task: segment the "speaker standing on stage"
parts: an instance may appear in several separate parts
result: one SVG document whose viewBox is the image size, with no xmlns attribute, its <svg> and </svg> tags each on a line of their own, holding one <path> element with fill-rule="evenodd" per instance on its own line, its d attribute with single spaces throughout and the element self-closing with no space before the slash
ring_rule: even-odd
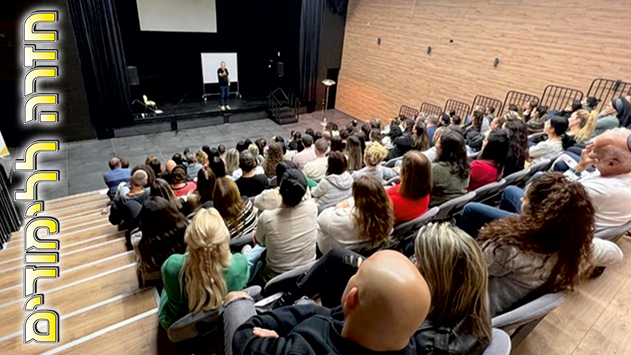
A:
<svg viewBox="0 0 631 355">
<path fill-rule="evenodd" d="M 231 109 L 228 103 L 229 96 L 230 80 L 229 73 L 226 67 L 226 63 L 222 60 L 221 66 L 218 70 L 218 79 L 220 90 L 220 107 L 222 110 Z"/>
</svg>

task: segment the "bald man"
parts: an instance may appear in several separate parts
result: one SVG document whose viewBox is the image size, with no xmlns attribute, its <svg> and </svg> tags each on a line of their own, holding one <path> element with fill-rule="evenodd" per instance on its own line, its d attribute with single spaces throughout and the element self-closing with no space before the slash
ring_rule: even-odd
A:
<svg viewBox="0 0 631 355">
<path fill-rule="evenodd" d="M 121 160 L 117 157 L 111 157 L 108 163 L 111 170 L 103 174 L 104 181 L 108 188 L 107 194 L 110 199 L 114 198 L 117 188 L 121 182 L 128 183 L 130 179 L 130 168 L 122 168 Z"/>
<path fill-rule="evenodd" d="M 565 175 L 578 179 L 585 187 L 596 210 L 595 219 L 595 226 L 596 230 L 621 226 L 631 220 L 631 171 L 631 148 L 628 143 L 631 138 L 631 130 L 624 128 L 615 128 L 607 131 L 598 136 L 591 145 L 589 145 L 583 150 L 580 161 L 574 169 L 570 169 Z M 590 174 L 585 171 L 593 166 L 597 172 Z"/>
<path fill-rule="evenodd" d="M 431 296 L 428 286 L 416 267 L 403 255 L 394 251 L 380 251 L 360 264 L 359 270 L 348 282 L 341 301 L 342 306 L 335 309 L 319 307 L 312 304 L 284 307 L 251 318 L 238 328 L 231 339 L 236 320 L 253 311 L 253 302 L 245 292 L 232 292 L 226 296 L 224 316 L 226 344 L 232 344 L 232 353 L 227 346 L 226 354 L 368 354 L 373 352 L 396 351 L 402 354 L 417 354 L 418 342 L 414 336 L 428 314 Z"/>
</svg>

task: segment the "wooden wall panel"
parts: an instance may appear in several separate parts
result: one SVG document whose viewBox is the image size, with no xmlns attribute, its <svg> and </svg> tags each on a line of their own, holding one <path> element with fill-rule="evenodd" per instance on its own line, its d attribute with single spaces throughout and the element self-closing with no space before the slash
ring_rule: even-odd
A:
<svg viewBox="0 0 631 355">
<path fill-rule="evenodd" d="M 417 108 L 425 101 L 441 106 L 450 98 L 471 103 L 478 94 L 503 100 L 508 90 L 516 90 L 541 95 L 546 84 L 554 84 L 578 88 L 586 93 L 592 80 L 598 77 L 627 80 L 631 79 L 631 45 L 628 27 L 631 22 L 631 0 L 413 0 L 350 0 L 345 33 L 345 39 L 336 108 L 360 119 L 380 118 L 388 119 L 396 115 L 402 103 Z M 499 67 L 492 66 L 496 56 L 500 61 Z M 432 46 L 432 54 L 427 54 L 427 46 Z M 381 38 L 381 45 L 377 45 L 377 38 Z"/>
</svg>

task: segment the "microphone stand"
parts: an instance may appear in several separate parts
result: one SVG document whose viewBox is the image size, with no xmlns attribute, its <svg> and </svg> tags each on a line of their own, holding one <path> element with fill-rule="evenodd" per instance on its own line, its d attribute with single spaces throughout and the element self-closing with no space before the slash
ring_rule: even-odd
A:
<svg viewBox="0 0 631 355">
<path fill-rule="evenodd" d="M 174 115 L 172 119 L 171 120 L 171 128 L 172 132 L 174 129 L 176 132 L 176 137 L 178 133 L 177 114 L 177 107 L 184 101 L 188 94 L 186 94 L 175 104 L 174 109 Z"/>
</svg>

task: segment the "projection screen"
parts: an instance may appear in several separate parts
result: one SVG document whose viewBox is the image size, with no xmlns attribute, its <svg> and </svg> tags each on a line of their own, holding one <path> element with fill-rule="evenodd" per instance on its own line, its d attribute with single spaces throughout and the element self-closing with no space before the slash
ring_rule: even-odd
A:
<svg viewBox="0 0 631 355">
<path fill-rule="evenodd" d="M 216 9 L 215 0 L 137 0 L 137 4 L 141 30 L 146 31 L 173 32 L 194 32 L 217 33 Z"/>
</svg>

